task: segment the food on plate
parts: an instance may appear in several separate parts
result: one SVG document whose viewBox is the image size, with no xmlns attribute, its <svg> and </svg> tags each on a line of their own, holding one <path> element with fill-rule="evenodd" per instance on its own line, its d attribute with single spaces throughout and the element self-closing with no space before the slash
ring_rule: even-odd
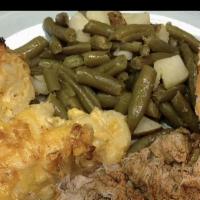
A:
<svg viewBox="0 0 200 200">
<path fill-rule="evenodd" d="M 102 167 L 91 174 L 87 175 L 78 175 L 74 177 L 66 176 L 59 186 L 60 195 L 58 199 L 60 200 L 77 199 L 83 200 L 84 199 L 129 199 L 133 200 L 156 199 L 164 199 L 171 200 L 169 199 L 183 200 L 190 199 L 199 200 L 199 161 L 200 163 L 199 152 L 195 150 L 199 148 L 199 134 L 191 134 L 185 129 L 180 128 L 172 131 L 168 131 L 168 133 L 162 134 L 156 138 L 152 139 L 151 143 L 141 150 L 132 152 L 117 165 L 113 165 L 108 167 Z M 198 153 L 198 156 L 194 155 Z"/>
<path fill-rule="evenodd" d="M 9 52 L 8 51 L 3 43 L 1 43 L 0 46 L 0 121 L 4 121 L 5 122 L 12 118 L 17 114 L 25 109 L 29 105 L 30 101 L 34 99 L 35 97 L 35 93 L 33 85 L 31 81 L 30 72 L 29 66 L 28 65 L 19 55 L 15 53 Z"/>
<path fill-rule="evenodd" d="M 114 164 L 120 161 L 125 154 L 130 145 L 131 139 L 131 135 L 127 124 L 123 115 L 115 111 L 102 111 L 97 108 L 93 110 L 90 115 L 78 109 L 74 108 L 69 111 L 69 120 L 65 120 L 58 117 L 54 117 L 54 106 L 50 103 L 49 102 L 31 105 L 17 115 L 7 123 L 1 123 L 0 134 L 0 157 L 1 161 L 0 168 L 0 199 L 27 199 L 31 198 L 42 199 L 54 199 L 56 191 L 55 185 L 58 179 L 63 177 L 72 171 L 73 167 L 80 166 L 82 171 L 85 164 L 88 169 L 92 164 L 96 165 L 100 163 L 109 164 Z M 90 162 L 88 166 L 86 162 Z"/>
<path fill-rule="evenodd" d="M 199 185 L 200 133 L 199 121 L 200 115 L 200 75 L 199 71 L 200 61 L 200 42 L 196 37 L 170 22 L 165 24 L 150 22 L 150 13 L 125 13 L 117 11 L 80 11 L 69 17 L 66 12 L 58 13 L 54 19 L 47 16 L 44 20 L 42 26 L 47 37 L 38 36 L 27 43 L 16 49 L 9 49 L 2 39 L 0 49 L 0 179 L 0 199 L 5 200 L 95 200 L 99 199 L 116 200 L 151 200 L 166 199 L 186 200 L 190 199 L 199 200 L 200 189 Z"/>
</svg>

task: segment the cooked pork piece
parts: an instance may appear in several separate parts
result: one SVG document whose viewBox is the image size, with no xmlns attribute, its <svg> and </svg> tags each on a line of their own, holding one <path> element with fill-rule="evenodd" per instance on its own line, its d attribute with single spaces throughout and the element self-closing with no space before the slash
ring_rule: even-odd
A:
<svg viewBox="0 0 200 200">
<path fill-rule="evenodd" d="M 101 199 L 112 200 L 187 200 L 200 200 L 200 146 L 199 148 L 200 138 L 199 134 L 191 134 L 185 129 L 181 128 L 171 132 L 168 134 L 159 136 L 148 148 L 144 148 L 139 152 L 133 153 L 124 158 L 119 165 L 102 167 L 92 174 L 84 176 L 80 175 L 76 176 L 71 179 L 69 176 L 60 184 L 59 189 L 60 194 L 58 200 L 70 200 L 74 199 L 79 200 L 97 200 Z"/>
</svg>

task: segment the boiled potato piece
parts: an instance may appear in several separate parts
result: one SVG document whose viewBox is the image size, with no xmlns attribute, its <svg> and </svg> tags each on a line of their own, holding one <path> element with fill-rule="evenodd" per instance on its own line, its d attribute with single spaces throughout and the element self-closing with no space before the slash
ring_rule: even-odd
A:
<svg viewBox="0 0 200 200">
<path fill-rule="evenodd" d="M 110 23 L 107 13 L 109 12 L 107 11 L 87 11 L 86 13 L 86 17 L 90 20 L 95 20 L 100 22 L 105 23 L 110 25 Z"/>
<path fill-rule="evenodd" d="M 150 24 L 150 17 L 149 13 L 143 12 L 145 13 L 122 13 L 123 16 L 127 24 Z"/>
<path fill-rule="evenodd" d="M 152 132 L 156 131 L 162 128 L 162 125 L 157 122 L 150 119 L 144 116 L 140 121 L 139 123 L 134 131 L 134 135 L 145 135 Z"/>
<path fill-rule="evenodd" d="M 157 73 L 157 77 L 160 77 L 163 81 L 164 86 L 167 90 L 168 89 L 179 84 L 184 82 L 188 77 L 189 73 L 183 61 L 180 56 L 181 55 L 177 55 L 171 57 L 159 60 L 154 63 L 154 69 L 155 69 Z"/>
<path fill-rule="evenodd" d="M 90 41 L 90 35 L 87 33 L 85 33 L 82 31 L 84 27 L 88 22 L 88 19 L 80 12 L 78 12 L 72 16 L 69 22 L 69 27 L 73 28 L 76 32 L 76 37 L 77 41 L 82 42 L 86 42 Z"/>
<path fill-rule="evenodd" d="M 46 81 L 45 83 L 44 76 L 42 75 L 36 75 L 32 77 L 31 77 L 34 88 L 36 93 L 39 94 L 43 94 L 45 95 L 49 93 L 48 89 L 47 88 Z"/>
<path fill-rule="evenodd" d="M 167 43 L 168 43 L 169 39 L 169 33 L 166 29 L 165 25 L 161 24 L 158 28 L 156 32 L 157 37 Z"/>
</svg>

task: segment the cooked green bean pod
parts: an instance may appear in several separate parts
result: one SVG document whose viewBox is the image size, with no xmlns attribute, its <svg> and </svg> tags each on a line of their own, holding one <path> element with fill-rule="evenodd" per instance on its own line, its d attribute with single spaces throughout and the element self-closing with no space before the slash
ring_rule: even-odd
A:
<svg viewBox="0 0 200 200">
<path fill-rule="evenodd" d="M 157 106 L 153 101 L 151 98 L 146 109 L 145 114 L 150 117 L 157 119 L 160 119 L 161 115 L 161 114 Z"/>
<path fill-rule="evenodd" d="M 169 133 L 171 129 L 165 129 L 161 131 L 160 131 L 157 133 L 156 133 L 149 135 L 143 137 L 138 139 L 137 141 L 133 142 L 133 143 L 129 149 L 128 151 L 129 155 L 130 153 L 134 153 L 139 151 L 144 148 L 149 146 L 154 142 L 156 138 L 162 135 L 167 134 Z"/>
<path fill-rule="evenodd" d="M 69 17 L 67 13 L 65 12 L 60 12 L 62 13 L 58 13 L 55 18 L 56 25 L 57 24 L 61 26 L 68 27 L 69 21 Z"/>
<path fill-rule="evenodd" d="M 46 32 L 50 35 L 54 35 L 55 36 L 59 39 L 66 42 L 72 42 L 76 40 L 76 33 L 74 29 L 70 28 L 66 28 L 56 24 L 53 20 L 52 18 L 48 17 L 44 19 L 43 23 L 43 27 Z"/>
<path fill-rule="evenodd" d="M 61 87 L 59 82 L 58 73 L 58 68 L 53 66 L 49 67 L 43 67 L 42 70 L 45 81 L 49 92 L 51 92 L 55 91 L 60 90 Z"/>
<path fill-rule="evenodd" d="M 39 65 L 40 58 L 37 56 L 37 57 L 32 58 L 34 59 L 28 59 L 27 62 L 30 68 L 35 67 Z"/>
<path fill-rule="evenodd" d="M 34 66 L 30 68 L 31 74 L 32 76 L 36 75 L 40 75 L 43 74 L 42 69 L 41 67 L 37 65 L 38 66 Z"/>
<path fill-rule="evenodd" d="M 55 59 L 55 56 L 49 48 L 44 48 L 44 49 L 39 55 L 40 58 L 51 59 Z"/>
<path fill-rule="evenodd" d="M 129 51 L 135 53 L 139 52 L 142 47 L 142 43 L 137 41 L 133 41 L 135 42 L 124 42 L 126 43 L 114 42 L 113 41 L 112 46 L 111 50 L 115 50 L 117 49 Z"/>
<path fill-rule="evenodd" d="M 63 48 L 63 54 L 67 55 L 80 54 L 90 51 L 91 51 L 91 44 L 87 42 L 83 42 L 69 46 Z"/>
<path fill-rule="evenodd" d="M 111 95 L 103 93 L 97 93 L 97 97 L 102 107 L 102 108 L 109 109 L 113 109 L 117 103 L 118 101 L 118 97 Z"/>
<path fill-rule="evenodd" d="M 173 53 L 177 51 L 177 48 L 171 46 L 167 43 L 160 39 L 159 38 L 151 37 L 152 38 L 148 39 L 147 43 L 151 50 L 151 51 L 156 52 L 162 52 L 169 53 Z"/>
<path fill-rule="evenodd" d="M 189 46 L 185 43 L 181 43 L 180 46 L 181 53 L 186 66 L 189 72 L 189 77 L 188 82 L 190 94 L 192 105 L 195 106 L 196 98 L 195 92 L 196 88 L 197 71 L 197 65 L 196 65 L 193 57 L 193 53 Z"/>
<path fill-rule="evenodd" d="M 76 95 L 71 95 L 71 94 L 67 88 L 65 88 L 61 89 L 60 91 L 58 91 L 56 95 L 59 100 L 60 100 L 67 109 L 76 108 L 83 110 L 83 109 Z"/>
<path fill-rule="evenodd" d="M 90 98 L 94 105 L 95 106 L 99 108 L 101 108 L 101 106 L 100 102 L 96 96 L 96 94 L 91 88 L 87 86 L 83 86 L 83 88 L 85 91 L 86 95 Z"/>
<path fill-rule="evenodd" d="M 145 65 L 142 69 L 134 86 L 131 99 L 128 110 L 128 124 L 132 132 L 135 128 L 143 116 L 145 112 L 148 105 L 155 80 L 156 76 L 156 72 L 155 71 L 152 67 Z"/>
<path fill-rule="evenodd" d="M 60 68 L 63 66 L 61 61 L 60 61 L 53 59 L 40 59 L 39 64 L 37 64 L 41 67 L 49 67 L 53 66 L 59 69 Z"/>
<path fill-rule="evenodd" d="M 140 49 L 140 55 L 143 56 L 148 56 L 150 53 L 150 49 L 148 45 L 146 44 L 144 44 Z"/>
<path fill-rule="evenodd" d="M 44 38 L 42 36 L 38 36 L 22 46 L 14 50 L 14 52 L 22 54 L 25 58 L 30 59 L 40 54 L 44 49 L 44 48 L 48 46 L 48 41 Z"/>
<path fill-rule="evenodd" d="M 176 55 L 171 53 L 157 52 L 159 53 L 151 53 L 150 55 L 146 56 L 142 57 L 144 56 L 140 56 L 134 57 L 131 61 L 130 65 L 133 69 L 140 70 L 143 66 L 144 65 L 153 65 L 154 62 L 161 59 L 170 57 Z"/>
<path fill-rule="evenodd" d="M 54 53 L 52 54 L 57 54 L 61 52 L 62 52 L 62 45 L 60 41 L 54 36 L 51 36 L 49 43 L 49 46 L 50 50 Z"/>
<path fill-rule="evenodd" d="M 90 20 L 84 27 L 83 31 L 87 33 L 89 33 L 95 35 L 103 35 L 101 36 L 109 37 L 113 32 L 114 31 L 112 26 L 109 25 L 98 21 L 92 20 Z"/>
<path fill-rule="evenodd" d="M 72 76 L 68 73 L 65 72 L 67 71 L 62 70 L 61 72 L 60 70 L 60 75 L 63 81 L 69 83 L 74 90 L 81 103 L 81 104 L 85 110 L 86 111 L 89 113 L 93 110 L 95 106 L 93 102 L 90 98 L 86 93 L 84 88 L 82 87 L 84 86 L 82 86 L 76 82 L 73 75 Z M 70 71 L 70 69 L 66 69 L 69 71 Z M 71 75 L 73 73 L 72 71 Z"/>
<path fill-rule="evenodd" d="M 159 85 L 159 87 L 153 92 L 152 97 L 153 98 L 155 102 L 159 103 L 169 101 L 176 95 L 177 91 L 179 91 L 183 93 L 185 89 L 185 85 L 184 84 L 180 84 L 180 85 L 175 86 L 169 89 L 165 89 L 163 85 Z"/>
<path fill-rule="evenodd" d="M 110 37 L 111 40 L 115 40 L 123 42 L 130 42 L 135 40 L 139 40 L 143 38 L 144 36 L 148 36 L 153 35 L 155 34 L 154 29 L 152 25 L 140 24 L 133 24 L 125 26 L 121 26 L 117 28 L 116 28 L 115 32 L 112 33 Z"/>
<path fill-rule="evenodd" d="M 48 101 L 52 103 L 54 105 L 55 109 L 55 113 L 56 115 L 61 117 L 62 118 L 66 119 L 68 118 L 67 115 L 67 109 L 66 111 L 65 107 L 56 96 L 56 95 L 51 93 L 48 98 Z"/>
<path fill-rule="evenodd" d="M 114 108 L 115 110 L 125 115 L 128 113 L 128 108 L 131 98 L 132 94 L 128 92 L 126 92 L 122 94 L 119 98 L 119 99 Z"/>
<path fill-rule="evenodd" d="M 95 36 L 92 36 L 90 40 L 91 44 L 93 50 L 108 50 L 112 47 L 112 43 L 108 41 L 108 39 L 106 37 L 98 35 L 93 35 Z"/>
<path fill-rule="evenodd" d="M 113 76 L 125 70 L 127 66 L 127 60 L 125 56 L 123 55 L 119 55 L 121 56 L 118 56 L 108 62 L 106 62 L 106 63 L 99 66 L 93 69 L 96 71 L 96 72 L 109 74 L 109 75 Z"/>
<path fill-rule="evenodd" d="M 121 82 L 124 82 L 128 80 L 129 76 L 129 74 L 128 73 L 124 71 L 124 72 L 119 73 L 116 78 Z"/>
<path fill-rule="evenodd" d="M 75 68 L 80 66 L 84 64 L 84 62 L 82 56 L 78 55 L 70 55 L 72 56 L 67 56 L 64 60 L 63 65 L 66 67 L 71 68 Z"/>
<path fill-rule="evenodd" d="M 198 47 L 200 47 L 200 41 L 197 39 L 191 34 L 175 26 L 170 23 L 167 23 L 166 26 L 166 28 L 170 35 L 171 36 L 181 41 L 184 41 L 188 43 L 192 49 L 196 52 L 198 52 Z"/>
<path fill-rule="evenodd" d="M 182 120 L 174 109 L 172 105 L 170 105 L 172 104 L 168 102 L 164 102 L 159 104 L 159 109 L 164 117 L 165 117 L 171 126 L 175 128 L 182 127 L 186 126 L 185 125 Z"/>
<path fill-rule="evenodd" d="M 113 95 L 120 95 L 122 91 L 122 86 L 119 82 L 119 81 L 108 75 L 100 73 L 94 71 L 89 69 L 84 69 L 86 70 L 77 70 L 76 73 L 76 78 L 78 82 L 94 88 L 98 89 L 103 92 Z"/>
<path fill-rule="evenodd" d="M 93 51 L 89 52 L 82 54 L 83 56 L 84 63 L 86 66 L 93 67 L 99 65 L 100 65 L 109 61 L 110 59 L 110 58 L 106 52 L 102 51 Z"/>
<path fill-rule="evenodd" d="M 178 114 L 182 119 L 188 126 L 192 131 L 198 131 L 198 120 L 195 114 L 190 105 L 186 100 L 182 94 L 178 91 L 176 95 L 174 96 L 172 100 L 172 104 L 174 108 Z"/>
</svg>

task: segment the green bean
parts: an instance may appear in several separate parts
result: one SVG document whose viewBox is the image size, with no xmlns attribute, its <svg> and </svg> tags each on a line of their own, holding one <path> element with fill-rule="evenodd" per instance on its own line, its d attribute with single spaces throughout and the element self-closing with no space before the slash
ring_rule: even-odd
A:
<svg viewBox="0 0 200 200">
<path fill-rule="evenodd" d="M 86 69 L 84 70 L 78 70 L 76 71 L 77 79 L 78 82 L 94 88 L 99 89 L 99 90 L 112 95 L 120 95 L 122 90 L 122 86 L 119 82 L 119 81 L 108 75 L 96 72 L 92 70 Z"/>
<path fill-rule="evenodd" d="M 190 46 L 195 52 L 198 52 L 198 48 L 200 45 L 200 41 L 197 39 L 191 34 L 177 27 L 172 25 L 171 23 L 167 23 L 166 26 L 166 28 L 170 35 L 171 36 L 179 40 L 187 42 Z"/>
<path fill-rule="evenodd" d="M 69 46 L 63 48 L 63 54 L 67 55 L 80 54 L 90 51 L 91 51 L 91 44 L 87 42 L 83 42 Z"/>
<path fill-rule="evenodd" d="M 101 106 L 100 102 L 96 96 L 96 94 L 92 89 L 87 86 L 83 86 L 83 88 L 85 91 L 86 95 L 90 98 L 94 105 L 95 106 L 99 108 L 101 108 Z"/>
<path fill-rule="evenodd" d="M 163 130 L 158 132 L 150 135 L 145 136 L 141 138 L 140 138 L 132 144 L 128 151 L 128 154 L 137 152 L 141 150 L 146 147 L 150 146 L 156 139 L 158 137 L 162 135 L 167 134 L 169 133 L 171 129 L 165 129 Z"/>
<path fill-rule="evenodd" d="M 65 12 L 60 12 L 62 13 L 58 13 L 55 18 L 56 25 L 57 24 L 61 26 L 68 27 L 69 21 L 69 17 L 67 13 Z"/>
<path fill-rule="evenodd" d="M 67 96 L 71 97 L 76 96 L 76 94 L 74 90 L 70 84 L 66 82 L 61 82 L 62 86 L 62 89 L 59 91 L 63 90 Z M 57 93 L 59 93 L 58 91 Z"/>
<path fill-rule="evenodd" d="M 65 107 L 69 109 L 73 108 L 77 108 L 82 110 L 83 109 L 77 97 L 75 96 L 77 95 L 71 95 L 68 90 L 67 88 L 65 88 L 61 89 L 61 90 L 57 92 L 57 98 L 62 102 Z"/>
<path fill-rule="evenodd" d="M 62 45 L 60 41 L 54 36 L 51 36 L 49 43 L 49 46 L 50 50 L 54 53 L 52 54 L 57 54 L 61 52 L 62 52 Z"/>
<path fill-rule="evenodd" d="M 132 131 L 133 131 L 143 116 L 146 110 L 151 94 L 155 80 L 156 76 L 156 72 L 155 71 L 152 67 L 145 65 L 141 71 L 135 84 L 133 90 L 131 99 L 128 110 L 128 124 L 131 130 Z"/>
<path fill-rule="evenodd" d="M 153 93 L 152 96 L 153 100 L 158 103 L 169 101 L 176 95 L 177 91 L 179 91 L 183 93 L 185 89 L 185 85 L 181 84 L 176 86 L 175 86 L 169 89 L 165 89 L 164 86 L 160 85 L 159 86 Z"/>
<path fill-rule="evenodd" d="M 137 152 L 143 149 L 144 148 L 149 146 L 155 141 L 156 137 L 155 135 L 149 135 L 145 136 L 141 138 L 140 138 L 131 145 L 128 151 L 128 154 Z"/>
<path fill-rule="evenodd" d="M 41 67 L 49 67 L 53 66 L 59 69 L 60 68 L 62 67 L 62 62 L 59 61 L 54 59 L 40 59 L 39 64 L 37 64 Z"/>
<path fill-rule="evenodd" d="M 55 57 L 55 56 L 49 48 L 44 48 L 44 49 L 39 55 L 40 58 L 50 59 L 54 59 Z"/>
<path fill-rule="evenodd" d="M 92 67 L 103 64 L 104 63 L 109 61 L 110 59 L 110 58 L 106 52 L 102 51 L 92 51 L 90 52 L 84 53 L 83 56 L 84 64 L 90 67 Z"/>
<path fill-rule="evenodd" d="M 163 115 L 167 120 L 172 127 L 176 128 L 185 126 L 185 125 L 182 120 L 176 112 L 172 106 L 171 103 L 167 102 L 164 102 L 159 104 L 159 109 Z"/>
<path fill-rule="evenodd" d="M 119 73 L 116 78 L 121 82 L 123 82 L 127 81 L 129 77 L 128 73 L 124 71 L 124 72 Z"/>
<path fill-rule="evenodd" d="M 196 101 L 196 97 L 195 93 L 196 87 L 197 71 L 197 66 L 193 58 L 193 53 L 189 46 L 185 43 L 181 43 L 180 46 L 181 53 L 185 64 L 189 72 L 189 80 L 188 78 L 189 91 L 191 99 L 192 105 L 195 106 Z"/>
<path fill-rule="evenodd" d="M 28 59 L 27 62 L 30 68 L 38 66 L 40 59 L 38 56 L 36 57 L 35 57 L 32 59 Z"/>
<path fill-rule="evenodd" d="M 38 36 L 22 46 L 14 50 L 14 52 L 22 54 L 24 57 L 30 59 L 40 54 L 44 49 L 44 48 L 48 46 L 48 41 L 44 38 L 42 36 Z"/>
<path fill-rule="evenodd" d="M 127 81 L 125 81 L 126 88 L 127 90 L 132 92 L 135 84 L 139 75 L 140 72 L 137 72 L 130 74 Z"/>
<path fill-rule="evenodd" d="M 84 27 L 83 31 L 87 33 L 89 33 L 95 35 L 95 34 L 107 37 L 109 37 L 114 30 L 112 29 L 114 28 L 109 25 L 98 21 L 92 20 L 90 20 Z"/>
<path fill-rule="evenodd" d="M 123 93 L 119 98 L 119 99 L 114 108 L 115 110 L 125 115 L 128 113 L 128 108 L 131 98 L 132 94 L 131 96 L 131 93 L 127 92 Z"/>
<path fill-rule="evenodd" d="M 66 57 L 64 60 L 63 65 L 66 67 L 71 68 L 75 68 L 84 64 L 84 62 L 82 56 L 78 55 L 73 55 Z"/>
<path fill-rule="evenodd" d="M 64 67 L 60 68 L 59 72 L 59 76 L 61 76 L 61 78 L 64 77 L 63 74 L 68 74 L 75 82 L 76 78 L 76 75 L 72 69 Z M 63 85 L 65 82 L 64 80 L 64 82 Z M 62 82 L 62 79 L 61 80 Z"/>
<path fill-rule="evenodd" d="M 60 116 L 60 117 L 65 119 L 69 118 L 67 116 L 67 111 L 62 103 L 56 96 L 56 95 L 51 93 L 48 97 L 48 101 L 52 103 L 54 105 L 55 109 L 55 115 Z"/>
<path fill-rule="evenodd" d="M 60 90 L 61 87 L 59 82 L 58 75 L 58 68 L 54 66 L 50 66 L 52 67 L 43 67 L 42 70 L 45 81 L 49 92 L 51 92 L 55 91 Z"/>
<path fill-rule="evenodd" d="M 97 50 L 109 50 L 111 48 L 112 44 L 113 43 L 109 42 L 107 38 L 103 36 L 97 35 L 93 35 L 95 36 L 92 36 L 90 40 L 92 48 L 92 49 Z"/>
<path fill-rule="evenodd" d="M 115 40 L 123 42 L 128 42 L 136 40 L 138 40 L 142 39 L 142 37 L 151 35 L 155 34 L 154 29 L 152 25 L 138 24 L 130 24 L 132 25 L 122 26 L 120 27 L 115 30 L 116 31 L 112 33 L 110 37 L 111 40 Z"/>
<path fill-rule="evenodd" d="M 37 65 L 38 66 L 34 66 L 30 68 L 31 74 L 32 76 L 36 75 L 40 75 L 43 74 L 42 69 L 41 67 Z"/>
<path fill-rule="evenodd" d="M 137 41 L 133 41 L 135 42 L 124 42 L 126 43 L 114 42 L 113 41 L 112 46 L 111 50 L 115 50 L 117 49 L 129 51 L 135 53 L 139 52 L 142 46 L 142 43 Z"/>
<path fill-rule="evenodd" d="M 152 38 L 148 39 L 147 43 L 151 50 L 151 51 L 156 52 L 157 52 L 173 53 L 177 51 L 177 48 L 170 46 L 169 44 L 158 38 L 150 37 Z"/>
<path fill-rule="evenodd" d="M 150 52 L 150 49 L 148 45 L 146 44 L 144 44 L 140 49 L 140 55 L 143 56 L 148 56 Z"/>
<path fill-rule="evenodd" d="M 165 53 L 159 52 L 157 53 L 151 53 L 150 55 L 146 56 L 145 57 L 141 56 L 134 57 L 131 61 L 130 65 L 133 69 L 140 70 L 143 66 L 144 65 L 153 65 L 153 64 L 156 60 L 160 60 L 161 59 L 170 57 L 176 55 L 171 53 Z"/>
<path fill-rule="evenodd" d="M 82 86 L 76 82 L 73 75 L 72 76 L 70 75 L 74 73 L 72 71 L 71 74 L 67 73 L 65 72 L 67 71 L 62 70 L 60 71 L 60 75 L 63 81 L 69 83 L 74 90 L 81 103 L 81 104 L 85 110 L 89 113 L 93 110 L 95 106 L 93 102 L 88 96 L 83 88 L 83 86 Z M 71 70 L 69 69 L 66 70 L 69 71 Z"/>
<path fill-rule="evenodd" d="M 102 107 L 102 108 L 107 109 L 113 109 L 118 101 L 118 97 L 103 93 L 97 93 L 97 97 Z"/>
<path fill-rule="evenodd" d="M 146 109 L 145 114 L 148 116 L 156 119 L 160 119 L 161 114 L 160 113 L 160 112 L 157 106 L 153 101 L 151 98 Z"/>
<path fill-rule="evenodd" d="M 53 20 L 52 18 L 48 17 L 44 19 L 43 23 L 43 27 L 46 32 L 50 35 L 54 35 L 55 36 L 59 39 L 66 42 L 72 42 L 76 40 L 76 33 L 74 29 L 70 28 L 65 28 L 56 24 Z"/>
<path fill-rule="evenodd" d="M 178 91 L 176 95 L 174 96 L 172 100 L 172 104 L 174 108 L 178 114 L 182 119 L 188 126 L 192 131 L 198 131 L 198 120 L 190 105 L 186 100 L 182 94 Z"/>
<path fill-rule="evenodd" d="M 111 25 L 115 27 L 115 26 L 126 25 L 126 22 L 121 12 L 117 11 L 112 11 L 114 12 L 109 12 L 108 14 L 109 20 Z"/>
<path fill-rule="evenodd" d="M 119 55 L 121 56 L 118 56 L 106 63 L 99 66 L 93 69 L 96 71 L 96 72 L 109 74 L 109 75 L 113 76 L 125 70 L 127 66 L 127 60 L 125 56 L 123 55 Z"/>
</svg>

